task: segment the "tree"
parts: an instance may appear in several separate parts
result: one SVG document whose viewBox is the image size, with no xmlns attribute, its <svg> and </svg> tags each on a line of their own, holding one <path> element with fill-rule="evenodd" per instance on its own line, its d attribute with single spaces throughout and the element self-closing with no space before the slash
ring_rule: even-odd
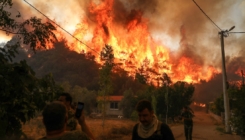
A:
<svg viewBox="0 0 245 140">
<path fill-rule="evenodd" d="M 32 17 L 31 18 L 26 20 L 23 22 L 18 22 L 16 19 L 20 18 L 22 14 L 18 13 L 17 15 L 13 16 L 11 12 L 7 11 L 12 8 L 13 3 L 12 0 L 1 0 L 0 3 L 1 8 L 0 9 L 0 30 L 5 31 L 7 35 L 11 34 L 15 34 L 17 39 L 19 40 L 17 41 L 22 43 L 18 43 L 14 45 L 20 45 L 22 44 L 29 45 L 32 50 L 40 49 L 40 48 L 44 49 L 48 48 L 49 44 L 55 41 L 57 41 L 57 39 L 54 33 L 53 32 L 57 29 L 50 22 L 42 23 L 40 18 Z"/>
<path fill-rule="evenodd" d="M 139 69 L 138 67 L 136 74 L 135 75 L 135 79 L 136 79 L 142 84 L 147 84 L 147 83 L 149 79 L 149 75 L 147 70 L 149 67 L 150 62 L 146 57 L 143 62 L 143 63 Z"/>
<path fill-rule="evenodd" d="M 221 113 L 224 112 L 224 105 L 223 94 L 221 94 L 221 96 L 215 99 L 214 103 L 211 105 L 210 110 L 217 115 L 221 116 Z"/>
<path fill-rule="evenodd" d="M 231 88 L 228 89 L 229 99 L 230 97 L 231 112 L 231 117 L 230 124 L 235 132 L 241 135 L 245 135 L 245 112 L 244 108 L 245 104 L 245 88 L 244 84 L 235 84 L 229 87 Z"/>
<path fill-rule="evenodd" d="M 37 110 L 41 110 L 45 106 L 47 101 L 53 100 L 56 96 L 56 92 L 61 89 L 55 85 L 52 75 L 48 75 L 43 78 L 39 79 L 35 77 L 34 71 L 27 65 L 26 61 L 23 60 L 19 62 L 12 63 L 12 59 L 14 58 L 18 48 L 22 45 L 27 45 L 34 51 L 37 49 L 44 49 L 48 48 L 49 44 L 57 40 L 55 34 L 54 35 L 55 28 L 50 22 L 42 23 L 40 18 L 32 17 L 22 22 L 18 22 L 16 19 L 21 17 L 20 13 L 14 16 L 8 10 L 12 8 L 13 3 L 12 0 L 0 0 L 0 30 L 5 31 L 7 35 L 11 34 L 15 34 L 14 38 L 18 41 L 13 43 L 5 45 L 4 48 L 0 48 L 0 106 L 0 138 L 2 139 L 9 136 L 14 135 L 16 136 L 16 140 L 22 133 L 21 128 L 21 124 L 33 118 Z"/>
<path fill-rule="evenodd" d="M 245 104 L 245 87 L 243 83 L 242 84 L 238 82 L 230 85 L 228 91 L 228 93 L 230 101 L 231 117 L 229 121 L 230 124 L 232 128 L 232 131 L 237 133 L 241 135 L 244 135 L 245 129 L 245 112 L 244 108 Z M 224 112 L 224 103 L 223 96 L 221 93 L 221 96 L 217 98 L 216 98 L 214 102 L 210 108 L 211 111 L 218 115 L 221 115 L 221 112 Z"/>
<path fill-rule="evenodd" d="M 180 81 L 176 81 L 178 82 L 174 83 L 172 89 L 173 87 L 173 92 L 175 92 L 177 96 L 179 96 L 181 100 L 181 104 L 178 104 L 182 107 L 181 108 L 184 106 L 189 105 L 193 102 L 193 99 L 192 98 L 195 90 L 195 86 L 194 88 L 193 84 L 189 84 L 186 82 Z M 175 97 L 172 97 L 171 101 L 172 103 L 172 105 L 175 101 Z"/>
<path fill-rule="evenodd" d="M 110 94 L 112 94 L 112 88 L 111 75 L 112 69 L 114 65 L 114 56 L 112 47 L 108 45 L 105 45 L 102 50 L 100 56 L 101 56 L 101 60 L 105 62 L 104 63 L 100 71 L 100 78 L 99 82 L 100 86 L 99 97 L 100 95 L 103 99 L 99 101 L 100 104 L 102 108 L 103 122 L 102 124 L 104 128 L 104 124 L 106 113 L 106 105 Z"/>
<path fill-rule="evenodd" d="M 11 59 L 15 56 L 16 50 L 12 47 L 7 50 L 4 48 L 0 48 L 0 94 L 0 136 L 1 140 L 2 138 L 14 135 L 16 136 L 16 139 L 23 134 L 21 128 L 22 124 L 34 117 L 37 111 L 42 110 L 45 105 L 47 101 L 51 101 L 56 98 L 56 93 L 62 89 L 56 85 L 51 75 L 47 75 L 40 79 L 36 78 L 33 70 L 28 66 L 24 60 L 17 63 L 11 63 Z"/>
<path fill-rule="evenodd" d="M 83 87 L 83 88 L 79 86 L 78 87 L 77 85 L 73 87 L 69 92 L 70 92 L 72 97 L 73 97 L 73 102 L 75 103 L 79 102 L 83 102 L 85 104 L 84 109 L 87 115 L 91 114 L 93 110 L 96 106 L 96 96 L 97 98 L 96 92 L 87 90 L 87 89 Z"/>
<path fill-rule="evenodd" d="M 131 115 L 135 109 L 136 103 L 137 105 L 137 100 L 135 96 L 134 95 L 133 91 L 130 88 L 128 91 L 127 89 L 124 93 L 123 98 L 121 101 L 119 107 L 120 105 L 120 110 L 121 108 L 123 112 L 123 116 L 126 118 L 130 118 L 131 116 Z"/>
<path fill-rule="evenodd" d="M 162 116 L 165 115 L 166 115 L 166 109 L 167 109 L 165 101 L 165 97 L 166 97 L 165 95 L 167 91 L 166 88 L 166 86 L 164 86 L 157 89 L 156 97 L 157 103 L 156 113 L 159 117 L 159 119 L 162 119 Z"/>
<path fill-rule="evenodd" d="M 177 81 L 177 82 L 172 84 L 168 87 L 165 85 L 159 89 L 157 96 L 157 103 L 158 108 L 157 109 L 157 113 L 162 115 L 165 114 L 166 116 L 167 110 L 166 97 L 168 97 L 168 117 L 172 118 L 174 121 L 174 117 L 179 116 L 183 106 L 190 105 L 192 102 L 192 98 L 195 89 L 193 85 L 182 81 Z M 168 96 L 166 96 L 166 92 L 168 92 Z"/>
<path fill-rule="evenodd" d="M 165 73 L 164 73 L 161 79 L 164 86 L 166 86 L 166 90 L 167 90 L 165 94 L 165 98 L 166 108 L 167 106 L 166 111 L 166 124 L 167 122 L 169 105 L 168 100 L 169 100 L 168 96 L 169 92 L 169 86 L 172 82 L 170 77 Z"/>
</svg>

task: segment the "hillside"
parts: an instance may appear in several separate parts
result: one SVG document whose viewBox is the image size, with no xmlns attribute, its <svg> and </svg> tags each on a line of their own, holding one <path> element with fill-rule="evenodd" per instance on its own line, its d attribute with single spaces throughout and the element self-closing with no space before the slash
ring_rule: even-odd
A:
<svg viewBox="0 0 245 140">
<path fill-rule="evenodd" d="M 28 59 L 29 51 L 24 51 L 24 49 L 20 49 L 15 61 L 18 61 L 22 59 L 26 59 L 27 63 L 33 68 L 39 78 L 40 77 L 46 74 L 51 73 L 57 83 L 61 84 L 67 81 L 72 87 L 76 85 L 81 87 L 85 87 L 89 90 L 93 90 L 98 91 L 99 89 L 99 65 L 94 60 L 94 56 L 87 54 L 78 54 L 77 52 L 71 51 L 67 48 L 64 41 L 53 44 L 55 48 L 45 51 L 38 51 L 34 54 L 33 54 Z M 134 80 L 133 78 L 128 76 L 127 72 L 123 70 L 116 66 L 115 65 L 114 72 L 111 77 L 113 85 L 113 95 L 122 95 L 124 91 L 131 88 L 135 92 L 141 89 L 144 85 L 140 84 L 139 82 Z"/>
</svg>

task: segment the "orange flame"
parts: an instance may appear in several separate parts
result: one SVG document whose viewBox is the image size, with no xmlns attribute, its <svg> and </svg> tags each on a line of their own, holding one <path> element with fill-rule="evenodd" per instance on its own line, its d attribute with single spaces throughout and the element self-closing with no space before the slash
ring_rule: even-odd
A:
<svg viewBox="0 0 245 140">
<path fill-rule="evenodd" d="M 195 63 L 195 61 L 188 57 L 181 57 L 177 63 L 173 61 L 170 57 L 170 52 L 168 48 L 156 43 L 151 36 L 148 29 L 148 20 L 143 17 L 143 12 L 139 10 L 131 10 L 130 14 L 128 14 L 123 23 L 119 23 L 115 22 L 115 16 L 113 13 L 113 6 L 114 0 L 104 0 L 97 4 L 91 2 L 89 6 L 89 19 L 83 19 L 83 22 L 77 25 L 76 31 L 74 32 L 74 36 L 88 45 L 87 46 L 76 40 L 70 44 L 69 48 L 79 53 L 85 53 L 89 52 L 93 53 L 96 57 L 96 61 L 100 63 L 99 54 L 103 47 L 107 44 L 112 46 L 114 50 L 115 61 L 119 66 L 128 71 L 130 75 L 134 75 L 138 68 L 144 67 L 150 78 L 148 82 L 157 83 L 157 79 L 162 76 L 163 73 L 167 73 L 171 78 L 174 81 L 182 80 L 188 82 L 198 82 L 202 79 L 209 80 L 211 79 L 214 73 L 220 72 L 214 68 L 210 66 L 203 66 Z"/>
<path fill-rule="evenodd" d="M 194 105 L 197 106 L 202 107 L 206 107 L 206 104 L 202 103 L 198 103 L 194 102 Z"/>
</svg>

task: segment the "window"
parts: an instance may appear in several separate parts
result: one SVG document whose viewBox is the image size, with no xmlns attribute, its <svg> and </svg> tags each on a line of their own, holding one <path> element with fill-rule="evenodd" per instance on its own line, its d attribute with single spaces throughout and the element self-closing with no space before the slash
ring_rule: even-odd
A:
<svg viewBox="0 0 245 140">
<path fill-rule="evenodd" d="M 118 102 L 110 102 L 110 109 L 118 110 Z"/>
</svg>

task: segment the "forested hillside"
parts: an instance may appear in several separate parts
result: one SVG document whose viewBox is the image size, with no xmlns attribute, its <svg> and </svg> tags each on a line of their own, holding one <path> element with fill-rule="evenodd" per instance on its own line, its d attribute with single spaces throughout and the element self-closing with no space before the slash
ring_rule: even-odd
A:
<svg viewBox="0 0 245 140">
<path fill-rule="evenodd" d="M 58 84 L 67 83 L 72 87 L 76 86 L 84 87 L 90 90 L 99 91 L 99 72 L 100 64 L 96 63 L 93 56 L 89 54 L 78 54 L 77 52 L 71 51 L 66 47 L 66 42 L 62 41 L 54 44 L 54 49 L 43 51 L 38 51 L 34 54 L 32 51 L 31 57 L 28 58 L 29 52 L 24 50 L 25 49 L 20 49 L 15 61 L 18 61 L 22 59 L 26 59 L 27 63 L 32 67 L 38 77 L 40 77 L 46 74 L 51 73 Z M 113 70 L 113 74 L 111 76 L 113 87 L 113 95 L 122 95 L 125 90 L 131 89 L 135 92 L 147 86 L 140 83 L 132 77 L 129 77 L 126 71 L 115 66 Z"/>
</svg>

